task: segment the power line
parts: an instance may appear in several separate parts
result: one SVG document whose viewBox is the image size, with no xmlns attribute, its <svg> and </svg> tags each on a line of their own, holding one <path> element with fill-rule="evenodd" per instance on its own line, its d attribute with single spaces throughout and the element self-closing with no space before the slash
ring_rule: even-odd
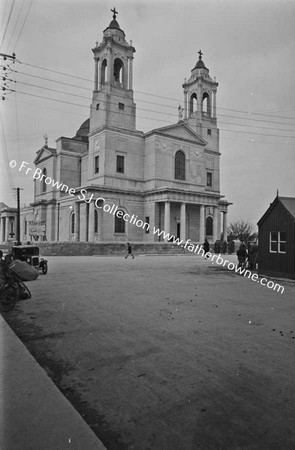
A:
<svg viewBox="0 0 295 450">
<path fill-rule="evenodd" d="M 288 117 L 278 116 L 256 112 L 246 111 L 228 108 L 223 108 L 217 105 L 217 109 L 221 109 L 227 111 L 231 111 L 243 114 L 252 115 L 257 115 L 272 118 L 276 118 L 294 120 L 294 117 Z M 57 71 L 52 69 L 46 68 L 40 66 L 34 65 L 17 60 L 18 63 L 50 72 L 74 78 L 93 83 L 93 80 L 76 76 L 63 72 Z M 136 93 L 145 94 L 143 95 L 151 96 L 164 99 L 183 103 L 183 98 L 182 100 L 160 95 L 149 93 L 142 91 L 133 91 Z"/>
<path fill-rule="evenodd" d="M 63 82 L 58 80 L 55 80 L 48 78 L 26 73 L 19 71 L 15 71 L 15 72 L 26 76 L 30 76 L 34 78 L 42 79 L 42 80 L 60 84 L 81 89 L 85 90 L 88 92 L 92 92 L 90 88 L 86 88 L 82 86 L 75 85 L 70 83 Z M 262 119 L 243 117 L 243 121 L 251 121 L 267 123 L 272 124 L 284 125 L 293 127 L 295 124 L 281 123 L 283 122 L 274 121 L 270 121 Z M 161 106 L 171 109 L 175 109 L 175 106 L 170 105 L 161 103 L 152 102 L 138 98 L 137 97 L 136 102 L 141 102 L 154 105 Z M 223 114 L 218 114 L 218 118 L 219 117 L 231 118 L 237 120 L 241 120 L 241 118 L 239 117 L 231 116 Z M 73 94 L 67 93 L 71 96 Z M 285 131 L 290 131 L 286 129 L 285 129 Z"/>
<path fill-rule="evenodd" d="M 11 80 L 12 82 L 21 84 L 36 88 L 54 92 L 65 95 L 69 95 L 80 98 L 88 100 L 88 97 L 57 90 L 52 88 L 49 88 L 29 83 Z M 286 131 L 288 132 L 293 131 L 284 128 L 280 129 L 276 129 L 274 128 L 257 126 L 253 125 L 241 124 L 242 123 L 237 124 L 233 123 L 225 122 L 219 120 L 219 123 L 226 125 L 228 125 L 240 127 L 245 127 L 258 129 L 269 130 L 271 131 L 274 130 L 278 132 L 282 132 Z M 161 111 L 157 111 L 149 109 L 141 108 L 137 108 L 137 110 L 142 111 L 160 114 L 167 116 L 175 117 L 175 114 L 165 112 Z M 117 105 L 117 103 L 113 102 L 108 102 L 113 105 Z M 234 118 L 235 120 L 239 120 L 238 118 Z"/>
<path fill-rule="evenodd" d="M 239 117 L 231 116 L 224 114 L 218 114 L 218 117 L 223 117 L 232 119 L 237 120 L 250 121 L 261 122 L 265 123 L 283 125 L 293 127 L 295 126 L 295 124 L 284 123 L 276 121 L 270 121 L 263 119 L 252 118 L 246 117 L 241 118 Z M 14 71 L 23 75 L 29 76 L 51 82 L 69 86 L 82 89 L 88 92 L 92 92 L 90 88 L 85 88 L 85 87 L 50 79 L 51 78 L 42 77 L 22 72 L 18 71 Z M 139 102 L 160 106 L 171 109 L 175 109 L 175 106 L 165 104 L 161 103 L 152 102 L 138 98 L 136 98 L 136 103 Z M 291 130 L 283 129 L 280 131 L 289 131 Z M 241 124 L 241 126 L 245 126 L 245 124 Z M 238 126 L 240 124 L 233 124 Z M 261 127 L 266 129 L 268 127 Z M 73 94 L 68 93 L 69 95 Z M 251 126 L 253 125 L 248 125 Z"/>
<path fill-rule="evenodd" d="M 28 10 L 26 15 L 21 29 L 18 36 L 16 43 L 14 47 L 14 52 L 19 41 L 21 34 L 23 30 L 29 14 L 32 6 L 33 0 L 31 0 Z"/>
<path fill-rule="evenodd" d="M 219 128 L 222 131 L 226 131 L 236 133 L 241 133 L 249 135 L 257 135 L 262 136 L 275 137 L 287 139 L 295 139 L 295 136 L 286 136 L 271 134 L 260 133 L 256 133 L 251 131 L 247 132 L 246 131 L 230 130 Z M 16 91 L 20 94 L 27 95 L 35 97 L 67 104 L 82 107 L 89 108 L 89 106 L 79 104 L 62 100 L 54 99 L 44 96 L 42 96 L 35 94 L 18 91 Z M 164 119 L 146 117 L 138 116 L 138 118 L 144 119 L 153 120 L 158 122 L 160 119 L 163 123 L 164 122 L 168 123 L 172 125 L 174 122 L 164 120 Z M 115 113 L 120 114 L 120 112 L 118 111 L 112 111 L 112 113 Z M 131 116 L 131 114 L 125 113 L 123 114 Z M 154 112 L 150 110 L 143 110 L 145 111 L 152 112 Z M 10 91 L 15 92 L 15 90 L 10 89 Z M 106 111 L 105 109 L 101 108 L 102 111 Z M 94 107 L 90 106 L 90 108 L 95 109 Z M 160 112 L 159 112 L 158 114 L 164 114 Z M 165 114 L 167 115 L 171 115 L 172 117 L 172 114 Z M 230 124 L 228 125 L 232 125 L 234 124 Z"/>
<path fill-rule="evenodd" d="M 25 3 L 25 0 L 23 0 L 21 8 L 20 8 L 18 16 L 13 30 L 11 34 L 9 42 L 7 46 L 8 49 L 9 47 L 11 42 L 14 34 L 16 30 L 21 14 Z"/>
<path fill-rule="evenodd" d="M 9 160 L 7 148 L 5 135 L 3 122 L 1 113 L 0 112 L 0 117 L 1 125 L 3 136 L 3 140 L 4 144 L 3 149 L 4 149 L 3 154 L 4 152 L 4 157 L 7 167 L 7 171 L 9 180 L 10 188 L 13 189 L 14 183 L 12 177 L 11 170 L 9 164 Z"/>
<path fill-rule="evenodd" d="M 5 39 L 6 35 L 6 34 L 8 27 L 11 17 L 12 13 L 14 8 L 15 0 L 13 0 L 12 3 L 9 13 L 8 19 L 6 25 L 3 37 L 1 42 L 0 47 L 2 47 L 2 45 Z"/>
</svg>

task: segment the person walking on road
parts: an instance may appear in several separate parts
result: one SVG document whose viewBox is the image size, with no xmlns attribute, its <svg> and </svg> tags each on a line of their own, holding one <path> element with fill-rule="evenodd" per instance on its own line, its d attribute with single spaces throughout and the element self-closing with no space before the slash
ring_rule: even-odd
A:
<svg viewBox="0 0 295 450">
<path fill-rule="evenodd" d="M 210 245 L 207 239 L 205 239 L 205 241 L 203 245 L 203 248 L 205 252 L 205 254 L 209 252 L 210 248 Z"/>
<path fill-rule="evenodd" d="M 245 244 L 242 243 L 239 248 L 237 252 L 238 264 L 238 269 L 239 267 L 243 268 L 246 268 L 247 259 L 248 255 L 247 250 Z"/>
<path fill-rule="evenodd" d="M 134 259 L 134 257 L 131 246 L 129 242 L 128 241 L 126 245 L 127 247 L 127 254 L 125 255 L 125 259 L 129 258 L 127 257 L 129 256 L 133 257 L 131 258 Z"/>
</svg>

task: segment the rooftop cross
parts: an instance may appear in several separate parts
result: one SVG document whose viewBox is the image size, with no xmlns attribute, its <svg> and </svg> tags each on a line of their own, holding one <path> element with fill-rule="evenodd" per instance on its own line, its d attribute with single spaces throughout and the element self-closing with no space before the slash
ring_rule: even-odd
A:
<svg viewBox="0 0 295 450">
<path fill-rule="evenodd" d="M 47 147 L 48 147 L 48 135 L 46 134 L 43 135 L 45 142 L 44 146 Z"/>
<path fill-rule="evenodd" d="M 113 19 L 116 19 L 116 14 L 118 14 L 118 11 L 117 13 L 115 6 L 112 10 L 111 8 L 111 12 L 113 12 Z"/>
<path fill-rule="evenodd" d="M 199 58 L 201 61 L 203 53 L 202 52 L 200 49 L 198 53 L 199 54 Z"/>
</svg>

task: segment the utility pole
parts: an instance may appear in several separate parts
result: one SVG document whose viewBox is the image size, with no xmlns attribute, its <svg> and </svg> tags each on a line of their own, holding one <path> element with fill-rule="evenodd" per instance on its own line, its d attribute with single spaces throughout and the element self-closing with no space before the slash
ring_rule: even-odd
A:
<svg viewBox="0 0 295 450">
<path fill-rule="evenodd" d="M 17 245 L 21 245 L 20 236 L 20 190 L 24 190 L 18 187 L 13 189 L 17 191 L 17 222 L 16 233 L 16 237 Z"/>
<path fill-rule="evenodd" d="M 7 76 L 12 70 L 9 65 L 10 64 L 5 63 L 4 67 L 1 65 L 2 72 L 1 75 L 4 75 L 0 77 L 1 83 L 0 90 L 3 91 L 2 94 L 2 100 L 4 101 L 6 98 L 6 94 L 14 91 L 12 90 L 7 86 L 6 81 L 10 82 L 13 80 L 8 79 Z M 0 59 L 2 59 L 6 62 L 8 59 L 8 61 L 13 63 L 16 61 L 16 57 L 15 53 L 12 53 L 12 55 L 3 53 L 0 53 Z"/>
</svg>

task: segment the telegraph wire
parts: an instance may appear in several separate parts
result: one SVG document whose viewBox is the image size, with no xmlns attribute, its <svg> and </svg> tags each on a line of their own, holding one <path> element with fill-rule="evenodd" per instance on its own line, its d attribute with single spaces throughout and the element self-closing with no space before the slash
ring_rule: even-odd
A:
<svg viewBox="0 0 295 450">
<path fill-rule="evenodd" d="M 9 42 L 7 46 L 8 49 L 9 47 L 15 32 L 21 15 L 25 2 L 25 0 L 23 0 L 22 5 L 19 12 L 15 25 L 11 34 Z"/>
<path fill-rule="evenodd" d="M 2 40 L 0 46 L 1 48 L 2 46 L 2 45 L 5 39 L 6 35 L 6 34 L 8 27 L 11 17 L 12 13 L 14 8 L 15 0 L 13 0 L 12 3 L 9 13 L 8 19 L 6 25 L 3 37 L 2 36 Z"/>
<path fill-rule="evenodd" d="M 61 91 L 51 88 L 35 85 L 28 83 L 18 81 L 13 83 L 17 83 L 25 85 L 36 88 L 54 92 L 61 94 L 69 95 L 72 96 L 88 100 L 90 99 L 87 97 L 76 94 L 69 93 Z M 239 127 L 245 127 L 259 129 L 281 132 L 287 131 L 288 132 L 292 132 L 292 130 L 284 129 L 278 129 L 267 127 L 243 124 L 237 124 L 226 122 L 224 122 L 219 120 L 218 123 L 225 125 L 229 125 Z M 164 116 L 168 116 L 175 117 L 175 114 L 159 111 L 149 109 L 141 108 L 137 108 L 137 110 L 141 111 L 154 113 L 156 114 L 160 114 Z M 116 105 L 118 104 L 114 102 L 109 102 L 109 104 Z M 248 134 L 252 133 L 252 131 L 251 130 Z M 285 138 L 285 135 L 280 137 Z M 25 93 L 21 92 L 19 92 L 23 94 Z M 236 119 L 234 120 L 240 120 L 238 119 L 234 118 Z M 12 81 L 14 80 L 9 80 Z M 50 99 L 53 100 L 55 99 Z"/>
<path fill-rule="evenodd" d="M 221 128 L 218 130 L 225 131 L 236 133 L 241 133 L 249 135 L 257 135 L 262 136 L 275 137 L 283 139 L 295 139 L 295 136 L 285 136 L 272 134 L 266 133 L 268 134 L 262 133 L 256 133 L 251 131 L 245 132 L 247 131 L 229 130 L 228 130 Z M 53 99 L 52 98 L 35 94 L 18 91 L 16 91 L 20 94 L 27 95 L 48 100 L 55 101 L 61 103 L 63 103 L 75 106 L 83 107 L 88 109 L 90 107 L 89 106 L 75 103 L 66 101 L 65 100 Z M 141 116 L 137 116 L 138 118 L 157 121 L 157 122 L 161 121 L 170 124 L 175 124 L 175 122 L 168 121 L 164 119 L 145 117 Z M 113 111 L 113 113 L 121 114 L 120 113 L 119 111 Z M 125 113 L 124 114 L 124 115 L 131 116 L 131 114 Z M 106 110 L 102 108 L 99 110 L 105 111 L 107 111 Z M 15 90 L 10 89 L 11 92 L 14 92 Z M 91 106 L 90 106 L 93 110 L 95 110 L 95 108 Z M 143 110 L 149 112 L 152 110 Z M 157 114 L 161 114 L 166 115 L 160 112 Z M 230 125 L 234 124 L 230 124 L 226 123 L 226 124 Z"/>
<path fill-rule="evenodd" d="M 19 129 L 18 112 L 17 98 L 17 94 L 15 91 L 15 105 L 16 119 L 16 123 L 17 135 L 18 139 L 17 140 L 17 144 L 18 156 L 19 160 L 21 159 L 20 156 L 20 146 L 19 133 Z M 14 77 L 15 78 L 15 73 L 14 74 L 13 73 Z M 16 80 L 14 78 L 14 83 L 15 81 Z"/>
<path fill-rule="evenodd" d="M 276 118 L 294 120 L 294 117 L 288 117 L 278 116 L 256 112 L 246 111 L 228 108 L 223 108 L 217 105 L 217 109 L 219 109 L 227 111 L 231 111 L 243 114 L 252 115 L 258 115 L 267 117 L 272 118 Z M 87 79 L 89 78 L 84 78 L 73 75 L 55 70 L 27 63 L 17 60 L 18 63 L 32 67 L 47 71 L 66 76 L 74 78 L 93 83 L 93 80 Z M 134 93 L 138 93 L 146 95 L 165 99 L 178 102 L 183 103 L 183 98 L 182 100 L 160 95 L 149 93 L 142 91 L 137 91 L 134 91 Z"/>
<path fill-rule="evenodd" d="M 3 122 L 1 112 L 0 113 L 0 119 L 3 136 L 3 143 L 4 141 L 3 150 L 4 157 L 7 167 L 8 178 L 9 178 L 10 189 L 12 189 L 14 188 L 14 184 L 11 172 L 11 169 L 9 165 L 9 160 L 6 142 L 6 138 L 5 135 Z"/>
<path fill-rule="evenodd" d="M 262 119 L 252 118 L 246 117 L 240 118 L 242 117 L 231 116 L 219 113 L 217 117 L 222 117 L 229 118 L 237 120 L 249 121 L 262 122 L 272 124 L 284 125 L 294 127 L 295 124 L 284 123 L 276 121 L 270 121 Z M 26 76 L 30 76 L 34 78 L 42 79 L 42 80 L 60 84 L 68 86 L 85 90 L 90 93 L 93 91 L 89 88 L 85 88 L 84 86 L 80 86 L 48 78 L 26 73 L 19 71 L 15 71 L 15 72 Z M 137 98 L 136 101 L 159 106 L 162 106 L 166 108 L 175 109 L 175 106 L 170 105 L 166 104 L 153 102 Z M 285 131 L 289 131 L 286 128 Z M 73 94 L 68 94 L 71 95 Z M 239 124 L 234 124 L 237 125 Z"/>
<path fill-rule="evenodd" d="M 93 84 L 93 80 L 88 79 L 80 77 L 70 74 L 65 73 L 51 69 L 47 68 L 43 68 L 43 67 L 27 63 L 23 62 L 19 60 L 17 60 L 18 63 L 31 67 L 37 68 L 40 69 L 54 73 L 61 75 L 62 75 L 78 79 L 85 81 L 92 82 Z"/>
<path fill-rule="evenodd" d="M 29 14 L 33 3 L 33 0 L 31 0 L 30 3 L 28 10 L 26 15 L 22 26 L 17 39 L 16 43 L 14 47 L 14 52 L 16 48 L 18 43 L 23 30 Z"/>
<path fill-rule="evenodd" d="M 5 3 L 5 4 L 2 17 L 1 22 L 1 30 L 4 24 L 5 16 L 8 4 L 8 0 L 6 0 Z"/>
<path fill-rule="evenodd" d="M 26 73 L 27 72 L 15 71 L 17 73 L 23 75 L 32 77 L 51 82 L 69 86 L 72 87 L 81 89 L 86 90 L 89 92 L 92 92 L 90 88 L 87 88 L 83 86 L 80 86 L 64 82 L 55 80 L 48 78 L 35 75 Z"/>
<path fill-rule="evenodd" d="M 294 120 L 294 117 L 288 117 L 278 116 L 266 114 L 255 112 L 245 111 L 227 108 L 224 108 L 217 106 L 217 109 L 221 109 L 227 111 L 231 111 L 243 114 L 252 115 L 260 115 L 271 118 L 277 118 L 290 120 Z M 66 76 L 76 78 L 85 81 L 93 83 L 93 80 L 76 76 L 62 72 L 47 68 L 43 68 L 43 67 L 22 62 L 19 60 L 17 60 L 18 63 L 26 65 L 51 72 Z M 141 91 L 134 91 L 135 94 L 138 93 L 155 97 L 163 98 L 163 99 L 175 101 L 182 103 L 184 102 L 181 100 L 169 97 L 148 93 Z M 68 84 L 58 80 L 54 80 L 47 78 L 43 77 L 39 77 L 40 78 L 49 81 L 57 83 Z M 91 89 L 75 85 L 70 85 L 73 87 L 79 88 L 91 91 Z M 173 106 L 169 105 L 161 104 L 156 105 L 172 108 Z M 36 75 L 26 73 L 22 73 L 28 76 L 38 77 Z M 252 119 L 248 117 L 249 118 L 241 118 L 244 120 L 260 120 L 255 118 Z M 279 122 L 275 122 L 271 121 L 268 123 L 275 123 L 282 124 Z M 146 100 L 140 100 L 138 101 L 147 102 Z M 224 116 L 225 117 L 233 117 L 231 116 Z M 292 124 L 284 124 L 287 125 L 294 125 Z M 157 103 L 151 102 L 149 102 L 155 104 Z M 236 119 L 242 119 L 237 117 Z M 19 73 L 23 72 L 17 71 Z"/>
</svg>

